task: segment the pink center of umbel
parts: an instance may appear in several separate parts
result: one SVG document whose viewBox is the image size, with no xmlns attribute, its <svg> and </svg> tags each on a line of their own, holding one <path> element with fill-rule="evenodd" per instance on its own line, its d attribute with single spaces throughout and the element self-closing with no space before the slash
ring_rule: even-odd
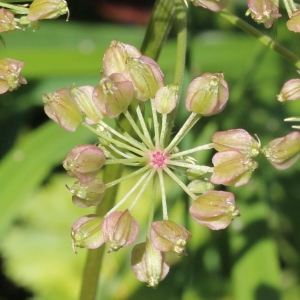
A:
<svg viewBox="0 0 300 300">
<path fill-rule="evenodd" d="M 155 150 L 155 151 L 150 153 L 150 164 L 157 169 L 162 169 L 167 165 L 166 161 L 168 160 L 169 156 L 169 154 L 164 152 L 160 150 Z"/>
</svg>

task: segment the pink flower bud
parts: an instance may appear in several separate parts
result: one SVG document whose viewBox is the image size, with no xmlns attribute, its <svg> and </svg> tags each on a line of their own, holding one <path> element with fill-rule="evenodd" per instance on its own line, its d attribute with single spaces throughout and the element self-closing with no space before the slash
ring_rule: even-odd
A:
<svg viewBox="0 0 300 300">
<path fill-rule="evenodd" d="M 233 194 L 229 192 L 219 191 L 208 191 L 197 198 L 192 205 L 189 210 L 192 216 L 197 222 L 206 226 L 213 230 L 218 230 L 226 228 L 231 222 L 235 217 L 240 215 L 236 207 L 235 203 L 235 199 Z"/>
<path fill-rule="evenodd" d="M 3 8 L 1 9 L 0 10 L 0 33 L 3 32 L 9 33 L 9 32 L 14 30 L 16 28 L 17 24 L 14 17 L 14 14 L 8 10 L 7 10 Z"/>
<path fill-rule="evenodd" d="M 300 133 L 295 131 L 296 132 L 292 132 L 284 137 L 279 138 L 275 139 L 268 143 L 268 145 L 263 148 L 262 152 L 275 168 L 279 170 L 283 170 L 288 168 L 292 165 L 298 160 L 300 152 Z"/>
<path fill-rule="evenodd" d="M 112 213 L 106 217 L 102 225 L 102 231 L 104 240 L 108 244 L 109 248 L 108 252 L 117 251 L 122 247 L 127 246 L 133 244 L 137 236 L 139 230 L 139 226 L 136 220 L 132 217 L 127 208 L 124 212 L 118 211 Z"/>
<path fill-rule="evenodd" d="M 63 162 L 63 166 L 67 171 L 68 175 L 71 177 L 75 177 L 82 182 L 86 182 L 91 180 L 96 177 L 100 170 L 103 165 L 104 165 L 106 158 L 103 152 L 99 147 L 93 145 L 86 144 L 80 145 L 75 147 L 72 151 L 67 154 L 66 158 Z"/>
<path fill-rule="evenodd" d="M 173 111 L 176 106 L 178 102 L 178 85 L 173 84 L 171 85 L 161 87 L 157 92 L 156 92 L 154 100 L 154 104 L 156 111 L 162 114 L 168 114 Z"/>
<path fill-rule="evenodd" d="M 271 27 L 273 23 L 275 18 L 279 18 L 282 15 L 278 13 L 279 9 L 277 5 L 271 0 L 247 0 L 247 2 L 249 9 L 246 14 L 247 15 L 251 15 L 252 19 L 258 23 L 263 23 L 266 28 L 270 28 Z"/>
<path fill-rule="evenodd" d="M 209 73 L 205 73 L 200 77 L 198 77 L 191 82 L 188 88 L 185 100 L 185 104 L 188 111 L 191 111 L 200 115 L 204 116 L 208 116 L 216 114 L 220 112 L 224 109 L 229 97 L 228 87 L 222 73 L 213 74 Z"/>
<path fill-rule="evenodd" d="M 281 90 L 279 95 L 277 95 L 277 99 L 281 102 L 292 101 L 300 99 L 300 79 L 291 79 L 284 84 Z"/>
<path fill-rule="evenodd" d="M 153 245 L 158 251 L 164 252 L 173 251 L 179 255 L 186 254 L 185 249 L 186 241 L 192 237 L 189 231 L 185 229 L 182 225 L 176 224 L 175 222 L 168 220 L 159 221 L 152 223 L 150 234 L 150 238 Z"/>
<path fill-rule="evenodd" d="M 106 76 L 110 76 L 111 74 L 118 73 L 122 73 L 125 69 L 128 59 L 141 57 L 141 53 L 138 49 L 131 45 L 121 43 L 115 40 L 113 40 L 109 48 L 105 51 L 103 58 L 103 66 Z"/>
<path fill-rule="evenodd" d="M 126 79 L 122 74 L 114 73 L 108 77 L 104 77 L 100 82 L 94 89 L 93 94 L 93 100 L 97 108 L 105 115 L 110 118 L 115 118 L 126 111 L 131 102 L 133 98 L 134 92 L 134 88 L 132 82 Z"/>
<path fill-rule="evenodd" d="M 73 203 L 76 205 L 84 208 L 99 205 L 103 198 L 105 193 L 106 187 L 101 178 L 95 178 L 91 180 L 86 182 L 82 182 L 78 181 L 74 183 L 74 185 L 68 190 L 73 194 L 72 199 Z"/>
<path fill-rule="evenodd" d="M 83 86 L 79 87 L 72 87 L 70 90 L 79 108 L 86 116 L 86 123 L 92 125 L 92 124 L 96 124 L 101 120 L 102 120 L 104 116 L 101 112 L 96 106 L 94 102 L 92 97 L 94 88 L 91 86 Z"/>
<path fill-rule="evenodd" d="M 69 11 L 66 0 L 34 0 L 29 7 L 28 20 L 31 22 L 37 21 L 43 19 L 53 19 L 65 14 L 69 15 Z"/>
<path fill-rule="evenodd" d="M 203 7 L 212 11 L 219 11 L 227 7 L 230 1 L 231 0 L 191 0 L 191 1 L 195 6 L 199 6 Z"/>
<path fill-rule="evenodd" d="M 27 82 L 23 76 L 20 73 L 24 65 L 24 63 L 10 58 L 2 58 L 4 59 L 0 59 L 0 94 L 2 94 L 8 91 L 12 91 L 16 89 L 21 85 L 19 84 L 26 84 Z"/>
<path fill-rule="evenodd" d="M 290 20 L 288 20 L 286 24 L 288 29 L 297 33 L 299 33 L 300 31 L 300 9 L 297 10 L 293 12 L 291 17 Z"/>
<path fill-rule="evenodd" d="M 214 184 L 220 184 L 228 186 L 233 185 L 237 187 L 242 185 L 247 184 L 251 177 L 253 171 L 258 167 L 258 163 L 253 160 L 247 156 L 237 151 L 233 150 L 217 152 L 213 157 L 212 161 L 214 165 L 213 173 L 210 180 Z"/>
<path fill-rule="evenodd" d="M 169 265 L 165 262 L 164 258 L 164 254 L 157 250 L 151 243 L 147 238 L 147 241 L 143 243 L 137 245 L 133 248 L 132 252 L 131 265 L 134 273 L 137 279 L 142 282 L 147 282 L 149 286 L 155 288 L 159 283 L 161 281 L 165 278 L 169 271 Z"/>
<path fill-rule="evenodd" d="M 82 217 L 75 222 L 72 227 L 71 233 L 72 241 L 72 246 L 75 253 L 76 253 L 75 247 L 94 249 L 100 247 L 104 242 L 101 230 L 102 218 L 94 214 L 90 214 Z"/>
<path fill-rule="evenodd" d="M 217 151 L 236 150 L 242 153 L 251 157 L 257 156 L 259 154 L 260 144 L 246 131 L 242 129 L 235 129 L 233 130 L 224 131 L 220 132 L 217 132 L 213 135 L 212 140 L 214 144 L 214 147 Z"/>
<path fill-rule="evenodd" d="M 135 98 L 141 101 L 144 101 L 150 98 L 154 98 L 156 93 L 158 89 L 164 85 L 164 76 L 160 68 L 156 62 L 150 58 L 146 56 L 142 56 L 139 58 L 131 58 L 127 60 L 126 68 L 122 74 L 129 80 L 133 83 L 134 88 L 135 92 Z"/>
<path fill-rule="evenodd" d="M 63 88 L 52 93 L 44 94 L 43 95 L 44 106 L 44 110 L 48 117 L 60 125 L 64 129 L 68 131 L 75 131 L 77 127 L 81 124 L 82 120 L 82 114 L 78 107 L 76 102 L 70 92 L 68 88 Z"/>
</svg>

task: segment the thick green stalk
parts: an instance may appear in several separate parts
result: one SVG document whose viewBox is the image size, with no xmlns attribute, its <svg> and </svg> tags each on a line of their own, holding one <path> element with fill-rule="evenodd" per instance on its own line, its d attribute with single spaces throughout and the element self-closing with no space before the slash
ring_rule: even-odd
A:
<svg viewBox="0 0 300 300">
<path fill-rule="evenodd" d="M 264 34 L 259 30 L 249 24 L 238 17 L 225 10 L 223 10 L 219 12 L 220 17 L 221 16 L 237 27 L 256 38 L 262 43 L 270 49 L 275 51 L 292 63 L 299 69 L 300 67 L 300 58 L 296 55 L 283 46 L 279 44 L 274 40 L 268 36 Z"/>
</svg>

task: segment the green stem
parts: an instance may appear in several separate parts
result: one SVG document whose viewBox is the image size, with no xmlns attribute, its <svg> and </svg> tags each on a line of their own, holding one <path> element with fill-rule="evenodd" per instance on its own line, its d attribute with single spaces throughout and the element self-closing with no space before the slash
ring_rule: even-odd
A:
<svg viewBox="0 0 300 300">
<path fill-rule="evenodd" d="M 176 158 L 174 157 L 182 156 L 196 152 L 204 150 L 206 150 L 214 148 L 214 144 L 212 143 L 204 145 L 203 145 L 190 149 L 179 152 L 177 152 L 171 155 L 170 158 L 171 159 Z"/>
<path fill-rule="evenodd" d="M 237 27 L 256 38 L 263 44 L 272 50 L 276 51 L 279 54 L 292 63 L 299 69 L 300 69 L 300 58 L 296 55 L 284 47 L 273 40 L 273 39 L 266 35 L 238 17 L 232 14 L 226 10 L 223 10 L 219 12 L 220 17 L 221 16 Z"/>
<path fill-rule="evenodd" d="M 28 14 L 29 10 L 27 7 L 22 6 L 18 5 L 9 4 L 1 2 L 0 3 L 0 7 L 2 7 L 10 9 L 13 13 L 18 14 Z M 7 1 L 10 2 L 12 1 Z M 14 2 L 16 2 L 15 0 Z"/>
</svg>

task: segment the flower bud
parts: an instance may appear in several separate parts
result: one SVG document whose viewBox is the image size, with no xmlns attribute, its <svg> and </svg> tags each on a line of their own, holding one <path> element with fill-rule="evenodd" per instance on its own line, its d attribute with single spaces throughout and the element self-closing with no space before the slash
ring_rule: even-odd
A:
<svg viewBox="0 0 300 300">
<path fill-rule="evenodd" d="M 77 127 L 81 124 L 82 120 L 82 114 L 80 110 L 70 92 L 68 88 L 64 88 L 51 93 L 43 94 L 44 110 L 48 117 L 60 125 L 64 129 L 68 131 L 75 131 Z"/>
<path fill-rule="evenodd" d="M 110 118 L 115 118 L 126 111 L 133 98 L 134 92 L 134 88 L 132 82 L 126 79 L 122 74 L 114 73 L 108 77 L 104 77 L 100 82 L 94 89 L 93 94 L 93 100 L 97 108 L 105 115 Z"/>
<path fill-rule="evenodd" d="M 124 44 L 114 40 L 111 44 L 109 48 L 105 51 L 103 58 L 103 66 L 106 76 L 109 76 L 114 73 L 122 73 L 125 69 L 128 59 L 133 58 L 137 58 L 141 57 L 141 53 L 138 49 L 133 46 L 128 44 Z"/>
<path fill-rule="evenodd" d="M 176 106 L 178 102 L 178 85 L 172 84 L 173 85 L 164 86 L 162 87 L 156 92 L 154 100 L 154 104 L 156 111 L 162 114 L 168 114 L 173 111 Z"/>
<path fill-rule="evenodd" d="M 76 253 L 75 247 L 94 249 L 100 247 L 104 242 L 101 230 L 102 218 L 94 214 L 90 214 L 82 217 L 75 222 L 72 227 L 71 233 L 72 241 L 72 246 L 75 253 Z"/>
<path fill-rule="evenodd" d="M 16 89 L 21 85 L 19 84 L 26 84 L 27 82 L 23 76 L 20 73 L 24 65 L 24 63 L 10 58 L 2 58 L 4 59 L 0 59 L 0 94 L 2 94 L 8 91 L 12 91 Z"/>
<path fill-rule="evenodd" d="M 91 180 L 86 182 L 82 182 L 78 181 L 74 183 L 74 185 L 68 190 L 73 194 L 72 199 L 73 203 L 76 205 L 84 208 L 99 205 L 103 198 L 105 193 L 106 187 L 101 178 L 95 178 Z"/>
<path fill-rule="evenodd" d="M 86 144 L 77 146 L 71 151 L 66 155 L 66 158 L 63 162 L 63 166 L 66 170 L 69 176 L 77 178 L 80 182 L 86 182 L 91 180 L 96 177 L 100 170 L 103 165 L 104 165 L 106 158 L 103 152 L 99 147 L 93 145 Z"/>
<path fill-rule="evenodd" d="M 209 190 L 212 190 L 214 188 L 213 184 L 208 181 L 204 180 L 193 180 L 188 184 L 188 188 L 192 193 L 197 194 L 201 194 Z"/>
<path fill-rule="evenodd" d="M 0 33 L 3 32 L 9 33 L 9 32 L 14 30 L 17 26 L 17 24 L 14 17 L 14 14 L 8 10 L 7 10 L 3 8 L 1 9 L 0 10 Z"/>
<path fill-rule="evenodd" d="M 165 262 L 164 258 L 164 254 L 157 250 L 151 243 L 147 238 L 146 242 L 137 245 L 133 248 L 132 252 L 131 265 L 134 273 L 137 279 L 142 282 L 147 282 L 149 286 L 155 288 L 158 284 L 161 281 L 165 278 L 169 271 L 169 265 Z"/>
<path fill-rule="evenodd" d="M 34 0 L 29 7 L 29 12 L 27 17 L 30 22 L 39 21 L 37 20 L 46 19 L 53 19 L 65 14 L 69 15 L 69 11 L 66 0 Z"/>
<path fill-rule="evenodd" d="M 247 156 L 237 151 L 233 150 L 219 152 L 214 155 L 212 160 L 214 167 L 213 173 L 210 180 L 214 184 L 220 184 L 228 186 L 233 185 L 237 187 L 242 185 L 247 184 L 251 177 L 253 171 L 258 167 L 258 163 L 254 161 Z"/>
<path fill-rule="evenodd" d="M 164 252 L 173 251 L 179 255 L 186 254 L 185 249 L 186 241 L 192 237 L 189 231 L 185 229 L 182 225 L 176 224 L 175 222 L 168 220 L 159 221 L 152 223 L 150 234 L 150 238 L 153 245 L 158 251 Z"/>
<path fill-rule="evenodd" d="M 247 0 L 247 2 L 249 9 L 246 13 L 246 15 L 251 15 L 252 19 L 258 23 L 263 23 L 266 29 L 271 27 L 273 23 L 275 18 L 279 18 L 282 15 L 278 13 L 279 9 L 277 5 L 271 0 Z"/>
<path fill-rule="evenodd" d="M 103 238 L 110 248 L 108 252 L 117 251 L 122 247 L 127 246 L 133 244 L 137 236 L 139 230 L 139 226 L 137 222 L 130 214 L 128 209 L 123 212 L 117 211 L 112 213 L 106 217 L 102 225 Z"/>
<path fill-rule="evenodd" d="M 288 168 L 292 165 L 298 160 L 300 152 L 300 133 L 295 131 L 296 132 L 292 132 L 284 137 L 279 138 L 275 139 L 268 143 L 268 145 L 263 148 L 262 152 L 275 168 L 279 170 L 283 170 Z"/>
<path fill-rule="evenodd" d="M 160 68 L 156 62 L 150 58 L 146 56 L 142 56 L 139 58 L 132 58 L 128 59 L 125 70 L 122 74 L 129 80 L 133 83 L 134 88 L 135 92 L 135 98 L 141 101 L 144 101 L 150 98 L 154 98 L 156 93 L 158 89 L 164 85 L 164 76 Z"/>
<path fill-rule="evenodd" d="M 82 86 L 78 87 L 72 87 L 70 90 L 79 108 L 86 116 L 86 123 L 91 125 L 93 124 L 97 124 L 104 117 L 100 110 L 97 108 L 94 102 L 92 97 L 94 88 L 91 86 Z"/>
<path fill-rule="evenodd" d="M 208 116 L 216 114 L 220 112 L 224 109 L 229 97 L 228 87 L 226 82 L 222 73 L 213 74 L 209 73 L 205 73 L 200 77 L 198 77 L 191 82 L 188 88 L 185 100 L 185 104 L 188 111 L 191 111 L 200 115 L 204 116 Z"/>
<path fill-rule="evenodd" d="M 280 102 L 292 101 L 300 99 L 300 79 L 291 79 L 284 84 L 281 90 L 279 95 L 277 95 L 277 100 Z"/>
<path fill-rule="evenodd" d="M 214 144 L 214 147 L 217 151 L 236 150 L 243 154 L 247 155 L 251 157 L 257 156 L 259 154 L 260 144 L 246 131 L 242 129 L 236 129 L 232 130 L 225 131 L 217 132 L 213 135 L 212 140 Z"/>
<path fill-rule="evenodd" d="M 233 194 L 229 192 L 219 191 L 207 191 L 207 192 L 199 196 L 194 202 L 190 208 L 190 213 L 197 222 L 206 226 L 213 230 L 217 230 L 226 228 L 236 216 L 239 216 L 240 214 L 237 209 L 235 203 L 235 199 Z"/>
<path fill-rule="evenodd" d="M 300 31 L 300 9 L 299 9 L 295 11 L 294 11 L 291 16 L 290 20 L 288 20 L 286 24 L 288 29 L 297 33 L 299 33 Z"/>
<path fill-rule="evenodd" d="M 199 6 L 203 7 L 212 11 L 219 11 L 223 9 L 229 5 L 230 0 L 190 0 L 195 6 Z"/>
</svg>

